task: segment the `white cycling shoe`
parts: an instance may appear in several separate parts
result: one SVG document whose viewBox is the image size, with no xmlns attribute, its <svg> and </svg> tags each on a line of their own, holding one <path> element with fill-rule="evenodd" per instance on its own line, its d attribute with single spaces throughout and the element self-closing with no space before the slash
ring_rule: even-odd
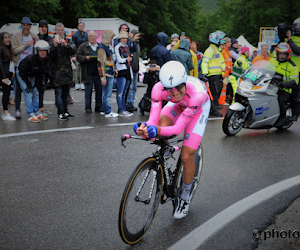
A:
<svg viewBox="0 0 300 250">
<path fill-rule="evenodd" d="M 189 201 L 184 200 L 180 198 L 177 201 L 177 205 L 175 209 L 174 214 L 173 213 L 174 218 L 179 219 L 180 219 L 184 217 L 188 214 L 189 206 Z"/>
</svg>

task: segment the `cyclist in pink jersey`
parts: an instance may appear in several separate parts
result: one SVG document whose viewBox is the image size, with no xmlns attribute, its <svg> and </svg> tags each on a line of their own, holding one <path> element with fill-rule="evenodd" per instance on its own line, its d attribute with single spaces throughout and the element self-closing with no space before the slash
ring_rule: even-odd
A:
<svg viewBox="0 0 300 250">
<path fill-rule="evenodd" d="M 201 142 L 204 133 L 210 110 L 210 99 L 203 82 L 196 78 L 187 75 L 185 68 L 179 61 L 169 61 L 162 66 L 159 75 L 160 81 L 154 85 L 151 95 L 151 109 L 149 119 L 146 123 L 136 123 L 133 127 L 134 132 L 138 135 L 143 135 L 149 138 L 153 138 L 158 135 L 165 136 L 179 135 L 184 129 L 184 138 L 181 153 L 181 158 L 184 166 L 183 175 L 183 190 L 181 196 L 177 202 L 177 206 L 174 212 L 174 217 L 178 219 L 185 217 L 187 215 L 189 207 L 189 195 L 195 171 L 194 155 Z M 163 99 L 169 101 L 163 109 L 162 106 Z"/>
</svg>

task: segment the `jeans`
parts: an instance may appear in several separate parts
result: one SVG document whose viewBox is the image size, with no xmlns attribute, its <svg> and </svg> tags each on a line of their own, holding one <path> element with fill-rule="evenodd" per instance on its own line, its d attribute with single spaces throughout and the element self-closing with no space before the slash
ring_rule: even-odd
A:
<svg viewBox="0 0 300 250">
<path fill-rule="evenodd" d="M 138 77 L 138 73 L 133 73 L 133 77 L 132 82 L 129 87 L 128 94 L 127 98 L 126 107 L 133 107 L 134 105 L 134 101 L 136 93 L 137 87 Z"/>
<path fill-rule="evenodd" d="M 106 80 L 107 82 L 105 86 L 102 86 L 102 104 L 101 111 L 105 112 L 105 114 L 109 114 L 111 111 L 111 105 L 109 103 L 110 97 L 111 99 L 113 84 L 114 78 L 112 77 L 107 77 L 106 75 Z"/>
<path fill-rule="evenodd" d="M 100 110 L 102 103 L 102 87 L 100 77 L 99 75 L 88 75 L 89 81 L 89 83 L 85 83 L 85 107 L 87 108 L 91 108 L 91 102 L 93 86 L 95 86 L 95 109 L 96 109 Z"/>
<path fill-rule="evenodd" d="M 28 93 L 25 91 L 27 87 L 27 85 L 19 75 L 19 71 L 17 68 L 16 71 L 17 80 L 19 83 L 19 85 L 23 92 L 24 93 L 25 105 L 27 111 L 28 117 L 29 117 L 40 114 L 39 113 L 39 95 L 38 91 L 36 87 L 33 88 L 33 92 L 32 93 Z M 36 85 L 35 84 L 35 77 L 30 77 L 28 78 L 32 86 Z"/>
<path fill-rule="evenodd" d="M 117 102 L 119 110 L 120 113 L 126 111 L 125 100 L 126 93 L 129 85 L 130 84 L 130 80 L 129 80 L 124 77 L 119 77 L 121 78 L 117 78 Z"/>
<path fill-rule="evenodd" d="M 55 86 L 55 103 L 58 110 L 57 114 L 63 114 L 67 112 L 68 112 L 67 106 L 68 102 L 68 96 L 70 92 L 70 85 L 63 85 L 61 86 Z"/>
<path fill-rule="evenodd" d="M 21 96 L 21 91 L 23 90 L 21 90 L 19 82 L 17 78 L 17 74 L 16 77 L 13 78 L 14 89 L 15 101 L 15 108 L 16 110 L 20 110 Z M 15 72 L 17 72 L 17 66 L 15 69 Z"/>
</svg>

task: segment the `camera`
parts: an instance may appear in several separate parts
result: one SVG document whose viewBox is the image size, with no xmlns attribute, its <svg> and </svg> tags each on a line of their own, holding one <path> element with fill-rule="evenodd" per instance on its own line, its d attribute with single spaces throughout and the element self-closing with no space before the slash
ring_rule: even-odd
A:
<svg viewBox="0 0 300 250">
<path fill-rule="evenodd" d="M 286 34 L 289 29 L 293 34 L 293 25 L 288 25 L 284 23 L 280 23 L 279 25 L 278 23 L 278 36 L 280 40 L 280 42 L 284 42 L 285 38 L 287 37 Z"/>
<path fill-rule="evenodd" d="M 153 64 L 150 65 L 151 68 L 155 68 L 157 66 Z"/>
</svg>

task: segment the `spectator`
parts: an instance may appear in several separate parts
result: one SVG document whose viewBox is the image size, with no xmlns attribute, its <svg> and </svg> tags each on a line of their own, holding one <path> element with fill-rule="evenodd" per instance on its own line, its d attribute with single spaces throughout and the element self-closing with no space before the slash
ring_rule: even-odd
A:
<svg viewBox="0 0 300 250">
<path fill-rule="evenodd" d="M 84 23 L 83 22 L 79 22 L 77 27 L 78 31 L 75 32 L 72 37 L 72 42 L 76 45 L 77 49 L 78 49 L 81 44 L 88 41 L 88 35 L 86 31 L 84 31 L 85 27 Z"/>
<path fill-rule="evenodd" d="M 39 32 L 38 36 L 40 40 L 48 41 L 49 45 L 52 44 L 52 39 L 48 34 L 48 24 L 46 20 L 40 20 L 39 23 Z M 45 109 L 43 104 L 44 92 L 46 88 L 47 84 L 48 83 L 44 81 L 44 83 L 39 85 L 38 89 L 39 95 L 39 111 L 43 116 L 47 116 L 51 114 L 52 114 L 52 112 Z M 50 78 L 50 82 L 52 79 Z M 48 74 L 48 77 L 51 77 L 49 76 Z M 47 80 L 46 78 L 45 80 Z"/>
<path fill-rule="evenodd" d="M 251 59 L 252 57 L 252 61 L 253 63 L 253 59 L 258 55 L 258 51 L 255 47 L 253 50 L 252 56 Z"/>
<path fill-rule="evenodd" d="M 88 36 L 87 32 L 84 31 L 85 27 L 84 23 L 83 22 L 79 22 L 77 28 L 79 30 L 75 32 L 72 37 L 72 41 L 76 46 L 77 50 L 81 44 L 88 41 Z M 84 90 L 85 88 L 85 86 L 83 82 L 82 81 L 82 70 L 80 66 L 79 69 L 78 75 L 76 75 L 75 89 L 80 90 L 78 89 Z"/>
<path fill-rule="evenodd" d="M 88 41 L 81 44 L 78 49 L 76 54 L 76 58 L 80 65 L 82 69 L 82 80 L 85 85 L 85 109 L 86 113 L 92 113 L 91 105 L 93 85 L 95 89 L 95 112 L 100 112 L 102 104 L 102 87 L 97 66 L 97 53 L 98 43 L 96 42 L 97 36 L 96 31 L 90 31 L 88 34 Z"/>
<path fill-rule="evenodd" d="M 179 39 L 179 35 L 175 33 L 171 35 L 171 44 L 168 44 L 166 48 L 170 51 L 172 50 L 172 43 L 175 42 L 175 45 L 177 43 Z"/>
<path fill-rule="evenodd" d="M 126 110 L 125 102 L 125 98 L 128 87 L 132 78 L 132 71 L 131 64 L 132 58 L 130 55 L 130 50 L 128 44 L 128 36 L 127 32 L 121 31 L 119 34 L 119 44 L 115 47 L 116 63 L 117 68 L 118 72 L 117 79 L 117 102 L 119 110 L 119 116 L 131 116 L 134 115 Z"/>
<path fill-rule="evenodd" d="M 65 121 L 71 118 L 75 117 L 69 113 L 67 107 L 68 102 L 68 98 L 70 91 L 70 87 L 72 83 L 72 71 L 70 59 L 70 56 L 75 55 L 76 51 L 76 47 L 71 40 L 67 39 L 64 30 L 64 25 L 61 23 L 57 23 L 55 27 L 55 32 L 58 36 L 53 37 L 53 44 L 51 45 L 50 52 L 51 65 L 52 75 L 54 80 L 55 92 L 55 101 L 58 115 L 58 119 Z"/>
<path fill-rule="evenodd" d="M 170 51 L 166 49 L 166 48 L 168 37 L 165 33 L 161 32 L 160 31 L 157 35 L 157 45 L 151 49 L 150 54 L 150 60 L 156 60 L 157 64 L 161 67 L 166 62 L 171 60 L 170 53 Z"/>
<path fill-rule="evenodd" d="M 231 47 L 229 49 L 233 64 L 236 61 L 239 56 L 238 45 L 238 40 L 234 38 L 232 38 L 231 41 Z"/>
<path fill-rule="evenodd" d="M 16 117 L 17 119 L 21 119 L 21 111 L 20 107 L 21 97 L 21 89 L 20 84 L 18 81 L 19 73 L 18 68 L 19 64 L 23 59 L 29 55 L 34 53 L 34 44 L 39 40 L 38 36 L 30 32 L 31 26 L 32 25 L 31 21 L 29 17 L 23 17 L 21 21 L 21 25 L 22 31 L 17 33 L 13 36 L 11 41 L 12 51 L 14 55 L 14 63 L 16 75 L 15 82 L 16 83 L 15 90 Z"/>
<path fill-rule="evenodd" d="M 151 98 L 151 94 L 153 86 L 159 81 L 159 76 L 160 66 L 156 64 L 156 61 L 154 60 L 150 60 L 148 65 L 147 65 L 145 74 L 143 82 L 148 85 L 145 96 L 146 96 L 149 98 Z"/>
<path fill-rule="evenodd" d="M 129 36 L 128 39 L 127 44 L 130 50 L 130 54 L 137 51 L 137 45 L 136 40 L 138 40 L 137 36 L 133 36 L 130 40 Z M 126 32 L 127 32 L 127 36 L 129 34 L 130 30 L 129 26 L 125 23 L 123 24 L 121 24 L 119 28 L 119 34 L 121 31 Z M 119 39 L 117 36 L 114 40 L 114 47 L 116 47 L 119 43 Z"/>
<path fill-rule="evenodd" d="M 215 31 L 209 35 L 210 46 L 206 50 L 204 53 L 203 60 L 201 66 L 203 76 L 203 80 L 205 83 L 208 79 L 210 89 L 213 99 L 211 103 L 211 109 L 210 113 L 215 116 L 222 117 L 222 114 L 219 113 L 217 109 L 218 105 L 218 101 L 222 88 L 222 73 L 225 69 L 224 59 L 219 49 L 219 46 L 222 40 L 225 36 L 225 33 L 221 31 Z"/>
<path fill-rule="evenodd" d="M 129 85 L 127 98 L 126 103 L 126 110 L 130 112 L 137 111 L 137 109 L 138 108 L 134 107 L 134 102 L 136 94 L 138 78 L 139 66 L 139 59 L 141 55 L 140 51 L 139 40 L 141 36 L 140 32 L 138 30 L 134 29 L 133 28 L 129 34 L 129 38 L 133 38 L 134 37 L 139 38 L 136 40 L 137 48 L 136 52 L 134 52 L 132 53 L 133 57 L 131 64 L 132 66 L 133 76 L 131 84 Z"/>
<path fill-rule="evenodd" d="M 170 51 L 174 50 L 174 48 L 176 44 L 176 42 L 174 41 L 171 42 L 171 46 L 170 49 L 171 47 Z"/>
<path fill-rule="evenodd" d="M 194 69 L 192 58 L 192 54 L 189 52 L 190 48 L 190 44 L 188 40 L 186 39 L 181 39 L 180 42 L 179 48 L 176 50 L 171 51 L 171 59 L 177 61 L 181 62 L 184 66 L 188 75 L 189 75 L 190 72 L 189 71 Z"/>
<path fill-rule="evenodd" d="M 252 60 L 252 64 L 253 64 L 258 61 L 260 60 L 264 60 L 269 61 L 270 59 L 270 57 L 268 55 L 268 45 L 264 44 L 262 44 L 261 47 L 261 54 L 257 56 Z"/>
<path fill-rule="evenodd" d="M 194 67 L 193 69 L 189 71 L 190 76 L 192 76 L 198 78 L 199 76 L 198 66 L 198 62 L 196 52 L 195 54 L 191 48 L 191 43 L 192 43 L 190 38 L 186 36 L 186 39 L 189 41 L 190 47 L 189 53 L 190 52 L 192 56 L 192 62 Z"/>
<path fill-rule="evenodd" d="M 198 71 L 200 66 L 200 61 L 203 55 L 203 53 L 199 52 L 198 49 L 199 43 L 196 41 L 192 41 L 191 44 L 191 50 L 196 54 L 197 58 L 198 66 Z"/>
<path fill-rule="evenodd" d="M 11 48 L 11 38 L 9 33 L 5 32 L 1 32 L 0 35 L 0 70 L 2 89 L 3 94 L 2 97 L 3 112 L 2 116 L 2 120 L 11 121 L 13 121 L 17 119 L 11 115 L 8 111 L 8 107 L 10 91 L 11 87 L 10 85 L 12 76 L 12 72 L 9 72 L 10 64 L 12 63 L 13 57 L 12 51 Z"/>
<path fill-rule="evenodd" d="M 102 42 L 99 46 L 97 51 L 98 63 L 98 67 L 100 74 L 101 78 L 102 90 L 102 106 L 100 110 L 100 114 L 102 114 L 106 117 L 110 117 L 114 118 L 119 116 L 118 114 L 111 111 L 111 105 L 108 103 L 111 97 L 114 79 L 114 73 L 118 73 L 115 66 L 114 62 L 112 58 L 112 52 L 109 47 L 112 42 L 112 40 L 115 35 L 112 31 L 108 30 L 104 30 L 102 34 Z"/>
<path fill-rule="evenodd" d="M 44 80 L 48 74 L 48 59 L 47 54 L 50 48 L 49 43 L 43 40 L 39 40 L 35 45 L 35 53 L 28 56 L 21 61 L 18 68 L 19 72 L 18 80 L 22 89 L 24 93 L 25 104 L 28 116 L 28 121 L 33 122 L 39 122 L 42 120 L 48 120 L 48 118 L 39 113 L 39 99 L 38 86 L 44 84 Z"/>
<path fill-rule="evenodd" d="M 52 39 L 51 38 L 48 34 L 48 22 L 45 20 L 40 20 L 39 23 L 39 32 L 38 36 L 40 40 L 44 40 L 48 42 L 50 44 L 52 43 Z"/>
</svg>

